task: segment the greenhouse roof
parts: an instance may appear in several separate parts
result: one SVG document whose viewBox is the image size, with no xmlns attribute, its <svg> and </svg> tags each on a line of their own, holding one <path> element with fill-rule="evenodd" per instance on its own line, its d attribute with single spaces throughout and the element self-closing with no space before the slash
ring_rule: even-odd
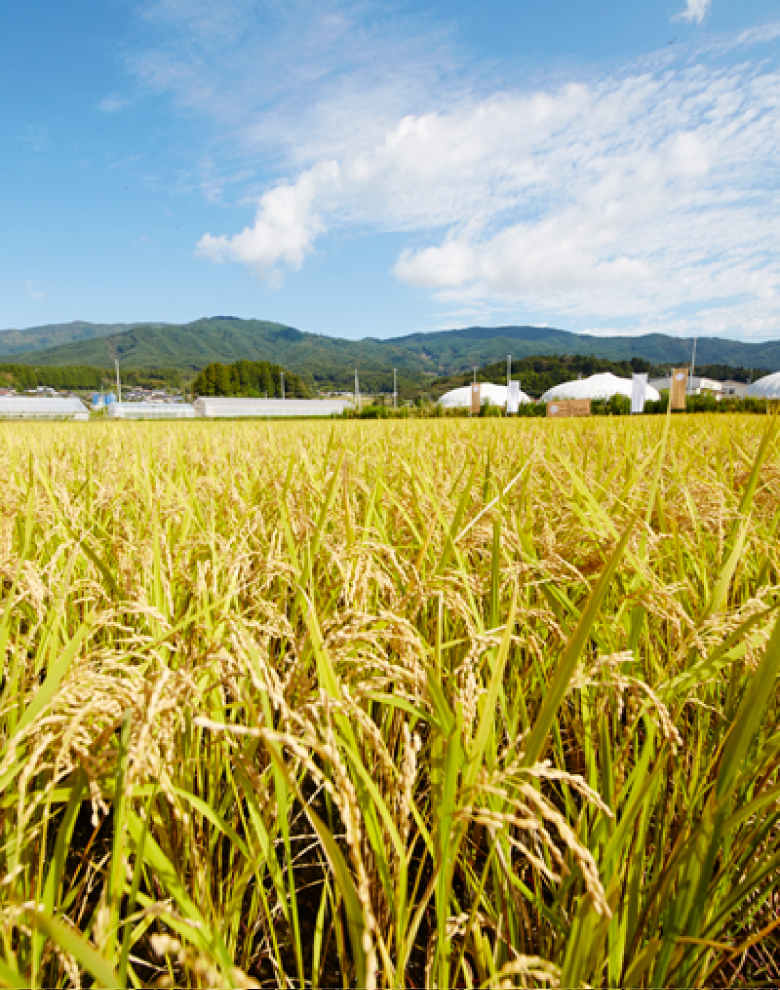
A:
<svg viewBox="0 0 780 990">
<path fill-rule="evenodd" d="M 193 406 L 185 403 L 159 402 L 151 401 L 141 402 L 116 402 L 108 405 L 107 410 L 109 418 L 192 418 L 196 416 L 196 412 Z"/>
<path fill-rule="evenodd" d="M 469 408 L 471 403 L 471 384 L 451 390 L 440 397 L 439 404 L 446 408 Z M 497 406 L 506 406 L 508 386 L 484 382 L 480 383 L 481 403 L 488 401 Z M 532 401 L 526 394 L 520 391 L 520 403 L 527 403 Z"/>
<path fill-rule="evenodd" d="M 6 396 L 0 398 L 0 416 L 51 417 L 66 417 L 78 415 L 83 416 L 89 415 L 87 408 L 78 398 L 70 397 Z"/>
<path fill-rule="evenodd" d="M 746 393 L 747 396 L 759 398 L 780 399 L 780 372 L 776 372 L 763 377 L 748 386 Z"/>
<path fill-rule="evenodd" d="M 235 397 L 200 397 L 194 402 L 195 408 L 200 415 L 208 417 L 241 417 L 328 416 L 341 413 L 346 409 L 352 408 L 352 399 L 270 399 Z"/>
<path fill-rule="evenodd" d="M 580 399 L 607 400 L 618 394 L 631 398 L 632 392 L 632 380 L 620 378 L 609 372 L 592 375 L 587 378 L 568 382 L 557 385 L 546 391 L 541 397 L 544 402 L 555 400 L 572 399 Z M 660 397 L 659 391 L 647 384 L 646 391 L 646 401 L 657 401 Z"/>
</svg>

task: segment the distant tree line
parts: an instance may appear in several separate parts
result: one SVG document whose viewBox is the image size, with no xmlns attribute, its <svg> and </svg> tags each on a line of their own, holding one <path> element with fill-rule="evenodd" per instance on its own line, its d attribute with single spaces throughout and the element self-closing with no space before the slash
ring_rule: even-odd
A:
<svg viewBox="0 0 780 990">
<path fill-rule="evenodd" d="M 771 370 L 764 368 L 747 368 L 740 366 L 732 366 L 724 364 L 695 364 L 694 375 L 721 381 L 728 380 L 746 383 L 756 380 L 769 374 Z M 657 373 L 666 375 L 673 365 L 665 365 Z"/>
<path fill-rule="evenodd" d="M 92 367 L 52 367 L 36 368 L 24 365 L 8 364 L 0 364 L 0 379 L 4 385 L 23 390 L 40 386 L 48 386 L 59 389 L 97 389 L 107 374 L 106 370 Z"/>
<path fill-rule="evenodd" d="M 286 370 L 279 365 L 263 362 L 241 360 L 233 364 L 212 363 L 202 370 L 193 381 L 191 386 L 193 394 L 201 396 L 209 396 L 282 397 L 281 377 L 284 372 L 285 397 L 308 397 L 309 389 L 299 376 Z"/>
<path fill-rule="evenodd" d="M 629 360 L 619 361 L 585 355 L 544 355 L 512 360 L 512 378 L 520 380 L 523 391 L 533 397 L 538 397 L 551 387 L 573 379 L 580 375 L 584 377 L 599 373 L 609 372 L 623 378 L 630 378 L 633 373 L 647 372 L 651 377 L 667 375 L 673 364 L 653 364 L 642 358 L 634 357 Z M 719 364 L 695 365 L 695 374 L 718 380 L 728 379 L 745 382 L 756 379 L 770 372 L 766 369 L 750 369 Z M 465 372 L 437 380 L 430 385 L 431 392 L 438 395 L 450 389 L 471 383 L 474 377 L 473 372 Z M 478 382 L 506 383 L 506 361 L 501 361 L 478 368 L 476 376 Z"/>
<path fill-rule="evenodd" d="M 86 366 L 38 367 L 9 363 L 0 363 L 0 385 L 13 387 L 22 390 L 45 386 L 61 390 L 99 390 L 104 384 L 113 385 L 115 378 L 113 369 Z M 136 385 L 155 387 L 164 385 L 176 387 L 181 384 L 181 374 L 177 369 L 165 368 L 147 368 L 121 372 L 121 381 L 123 385 Z"/>
</svg>

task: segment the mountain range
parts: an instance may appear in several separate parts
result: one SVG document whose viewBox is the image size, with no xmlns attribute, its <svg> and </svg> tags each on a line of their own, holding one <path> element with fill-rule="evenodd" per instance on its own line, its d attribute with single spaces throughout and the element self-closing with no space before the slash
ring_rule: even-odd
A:
<svg viewBox="0 0 780 990">
<path fill-rule="evenodd" d="M 0 332 L 0 360 L 43 367 L 85 365 L 110 368 L 117 358 L 122 368 L 176 368 L 192 374 L 213 362 L 229 363 L 242 359 L 278 363 L 315 385 L 347 386 L 352 380 L 356 366 L 366 387 L 386 388 L 394 367 L 398 369 L 399 382 L 418 383 L 439 376 L 457 373 L 511 356 L 580 354 L 619 360 L 641 357 L 654 364 L 689 364 L 694 341 L 660 334 L 600 337 L 548 327 L 520 326 L 480 327 L 417 333 L 396 338 L 351 340 L 307 332 L 278 323 L 218 315 L 181 325 L 160 323 L 96 324 L 81 322 Z M 702 336 L 697 342 L 697 363 L 780 369 L 780 340 L 752 343 Z"/>
</svg>

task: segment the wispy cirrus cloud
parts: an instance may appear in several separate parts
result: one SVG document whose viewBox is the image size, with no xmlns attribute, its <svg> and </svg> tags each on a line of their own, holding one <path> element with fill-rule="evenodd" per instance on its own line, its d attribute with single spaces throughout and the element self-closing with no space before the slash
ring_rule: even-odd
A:
<svg viewBox="0 0 780 990">
<path fill-rule="evenodd" d="M 47 149 L 50 142 L 48 128 L 35 124 L 27 124 L 22 133 L 16 139 L 17 143 L 24 145 L 35 152 L 41 152 Z"/>
<path fill-rule="evenodd" d="M 104 113 L 113 114 L 118 112 L 128 107 L 131 102 L 127 99 L 113 94 L 102 98 L 97 104 L 97 109 Z"/>
<path fill-rule="evenodd" d="M 323 157 L 342 153 L 348 144 L 362 145 L 370 135 L 377 138 L 409 109 L 471 91 L 474 79 L 459 76 L 465 60 L 447 28 L 435 25 L 419 15 L 400 16 L 388 6 L 356 0 L 294 0 L 259 4 L 251 0 L 223 0 L 219 5 L 198 0 L 146 0 L 141 4 L 142 22 L 149 28 L 148 43 L 127 59 L 130 68 L 146 89 L 169 95 L 181 110 L 211 120 L 220 139 L 230 134 L 232 154 L 254 156 L 255 162 L 281 169 L 307 165 Z"/>
</svg>

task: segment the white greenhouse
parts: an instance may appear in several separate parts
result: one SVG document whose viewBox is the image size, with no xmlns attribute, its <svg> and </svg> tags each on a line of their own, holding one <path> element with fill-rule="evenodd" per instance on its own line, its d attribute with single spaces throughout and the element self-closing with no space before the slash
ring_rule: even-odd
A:
<svg viewBox="0 0 780 990">
<path fill-rule="evenodd" d="M 780 372 L 776 372 L 761 378 L 748 386 L 745 393 L 748 397 L 759 398 L 774 400 L 780 399 Z"/>
<path fill-rule="evenodd" d="M 470 408 L 471 402 L 471 385 L 451 390 L 440 397 L 438 404 L 445 408 Z M 494 406 L 506 407 L 508 390 L 507 385 L 498 385 L 490 383 L 480 383 L 481 405 L 488 401 Z M 533 401 L 521 390 L 519 400 L 521 404 Z"/>
<path fill-rule="evenodd" d="M 609 400 L 616 394 L 625 396 L 630 399 L 632 395 L 632 380 L 621 378 L 608 372 L 593 375 L 587 378 L 563 383 L 547 390 L 541 397 L 541 401 L 545 402 L 557 400 L 574 399 Z M 656 401 L 661 398 L 659 392 L 648 384 L 645 397 L 647 401 Z"/>
<path fill-rule="evenodd" d="M 31 420 L 70 420 L 89 421 L 89 412 L 86 406 L 77 397 L 44 397 L 22 396 L 8 396 L 0 398 L 0 419 Z"/>
<path fill-rule="evenodd" d="M 113 419 L 135 420 L 140 419 L 176 419 L 193 418 L 197 415 L 193 406 L 185 403 L 179 403 L 144 401 L 137 402 L 114 402 L 107 405 L 106 412 L 108 418 Z"/>
<path fill-rule="evenodd" d="M 270 399 L 235 397 L 200 397 L 194 401 L 194 407 L 198 415 L 205 418 L 284 417 L 322 417 L 339 415 L 354 405 L 351 399 L 302 399 L 298 398 L 280 399 Z"/>
</svg>

